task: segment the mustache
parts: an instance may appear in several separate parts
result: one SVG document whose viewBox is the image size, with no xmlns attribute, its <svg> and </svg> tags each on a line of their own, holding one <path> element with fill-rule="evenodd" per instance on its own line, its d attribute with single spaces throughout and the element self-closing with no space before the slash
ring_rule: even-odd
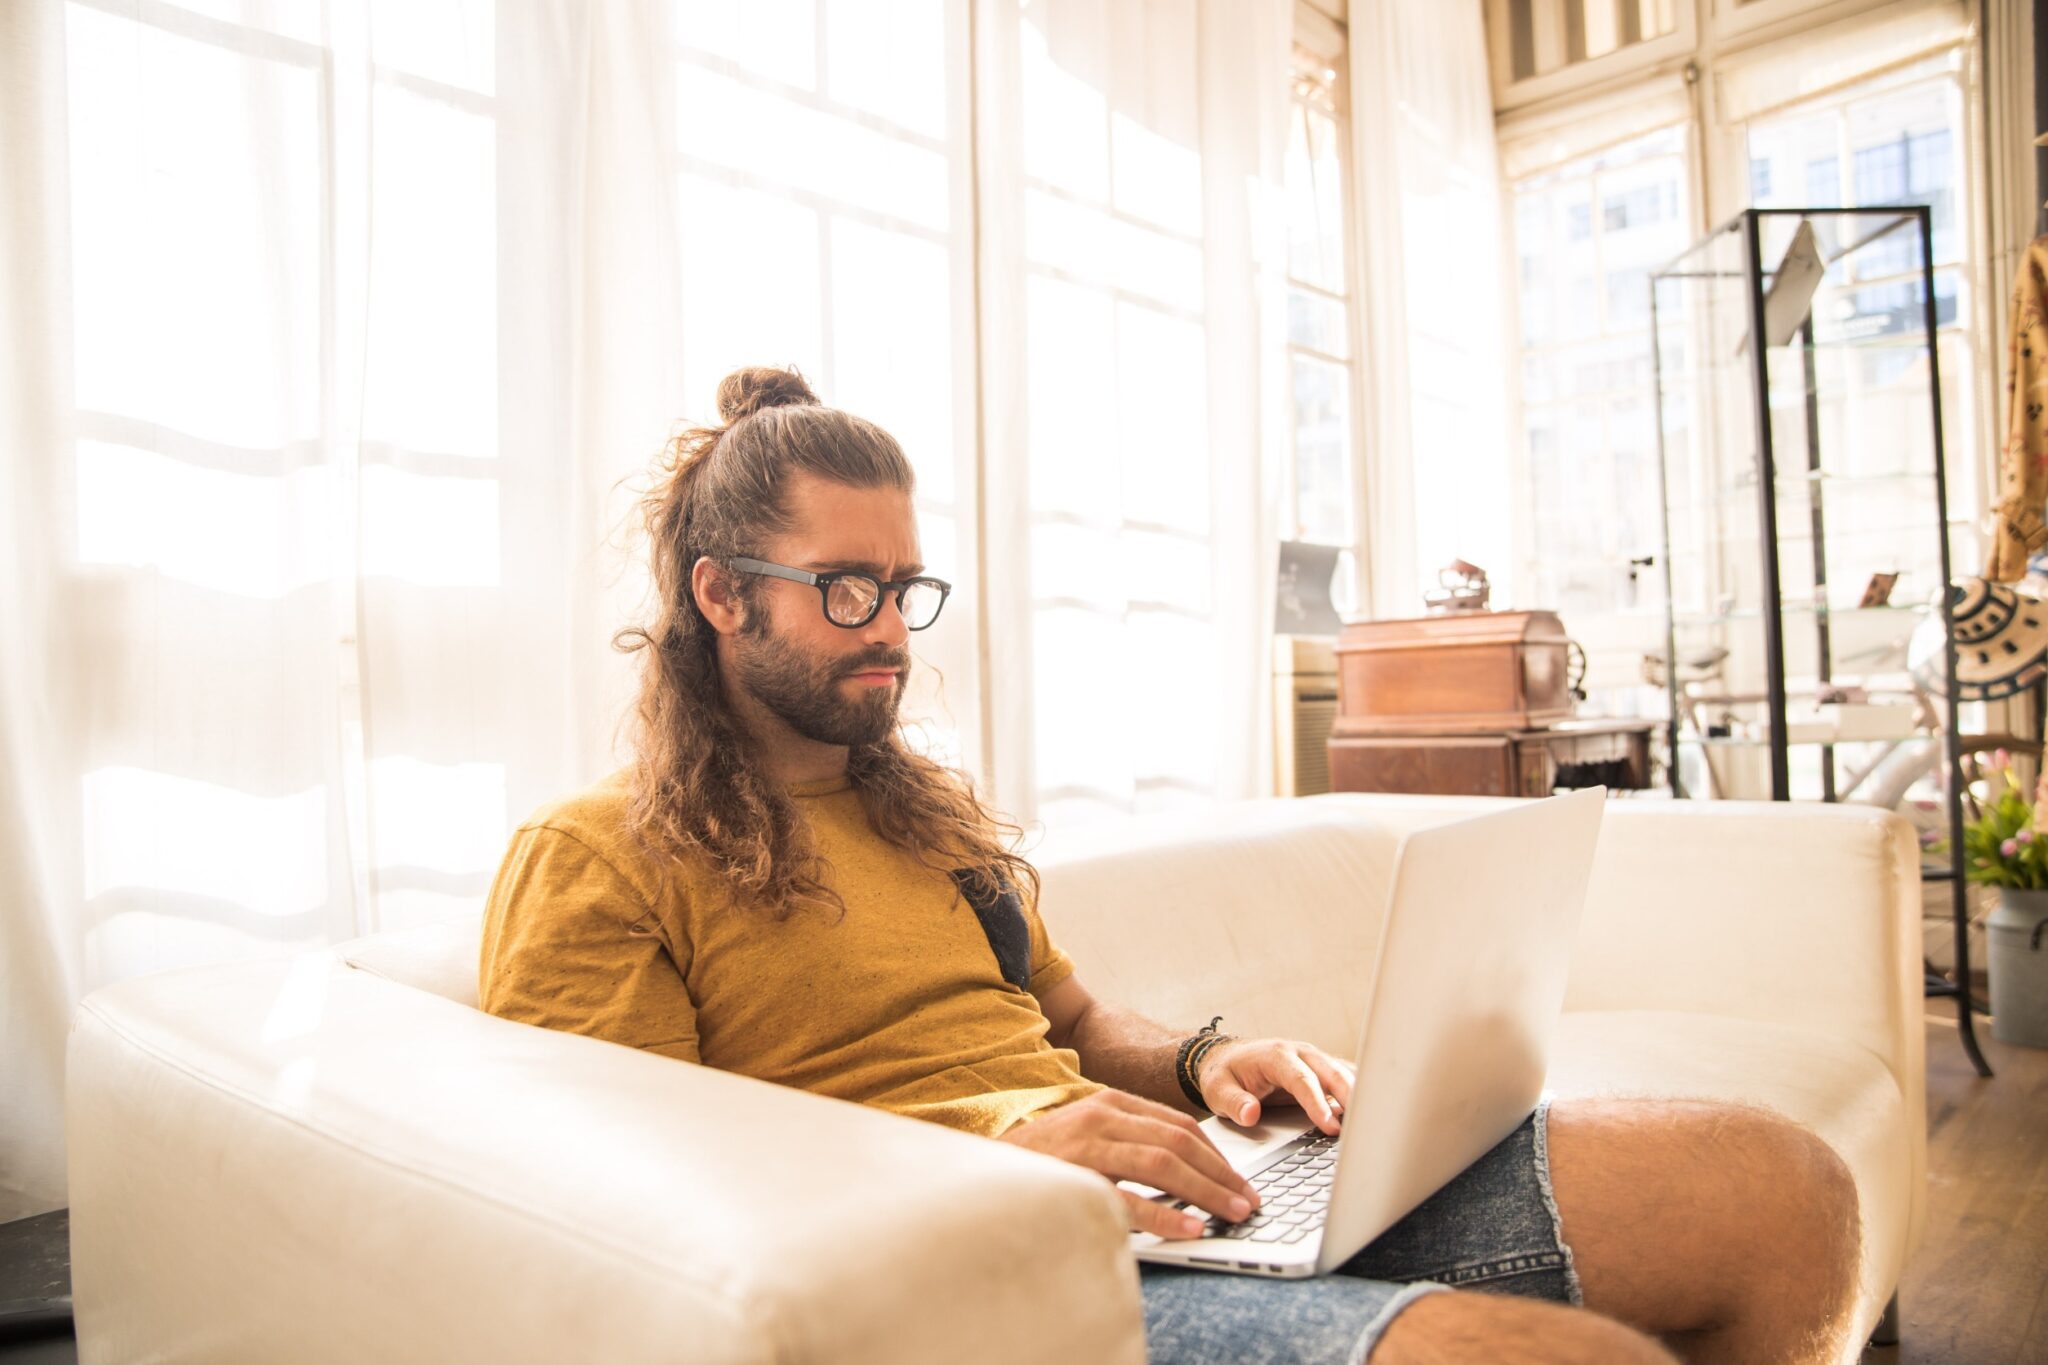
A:
<svg viewBox="0 0 2048 1365">
<path fill-rule="evenodd" d="M 865 671 L 885 669 L 892 669 L 906 674 L 910 665 L 910 659 L 907 653 L 899 653 L 887 650 L 859 657 L 841 669 L 840 676 L 850 676 Z"/>
</svg>

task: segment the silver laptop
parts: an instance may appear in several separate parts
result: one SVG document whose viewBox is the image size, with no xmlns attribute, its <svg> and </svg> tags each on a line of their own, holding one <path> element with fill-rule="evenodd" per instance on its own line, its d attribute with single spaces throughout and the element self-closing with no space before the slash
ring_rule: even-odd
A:
<svg viewBox="0 0 2048 1365">
<path fill-rule="evenodd" d="M 1203 1131 L 1260 1192 L 1263 1205 L 1237 1224 L 1212 1217 L 1200 1238 L 1170 1239 L 1134 1231 L 1131 1245 L 1141 1260 L 1294 1279 L 1332 1272 L 1515 1130 L 1538 1105 L 1546 1073 L 1549 1045 L 1562 1005 L 1606 793 L 1597 787 L 1410 833 L 1399 845 L 1376 961 L 1361 988 L 1367 995 L 1353 1097 L 1335 1137 L 1320 1133 L 1295 1106 L 1274 1110 L 1251 1129 L 1212 1116 Z M 1180 1209 L 1184 1202 L 1127 1180 L 1122 1186 Z"/>
</svg>

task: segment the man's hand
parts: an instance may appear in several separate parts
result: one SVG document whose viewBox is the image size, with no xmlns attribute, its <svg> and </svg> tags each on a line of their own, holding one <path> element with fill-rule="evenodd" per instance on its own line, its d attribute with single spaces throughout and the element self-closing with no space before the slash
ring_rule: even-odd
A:
<svg viewBox="0 0 2048 1365">
<path fill-rule="evenodd" d="M 1300 1106 L 1323 1133 L 1335 1135 L 1351 1097 L 1356 1068 L 1308 1044 L 1282 1039 L 1253 1039 L 1216 1044 L 1202 1057 L 1196 1079 L 1206 1104 L 1218 1115 L 1247 1127 L 1258 1121 L 1265 1100 L 1274 1095 L 1276 1104 Z"/>
<path fill-rule="evenodd" d="M 1047 1112 L 1000 1135 L 998 1140 L 1051 1155 L 1098 1172 L 1114 1181 L 1126 1179 L 1150 1185 L 1233 1223 L 1247 1216 L 1260 1205 L 1257 1193 L 1229 1164 L 1193 1119 L 1159 1103 L 1109 1088 Z M 1120 1188 L 1133 1229 L 1172 1239 L 1197 1236 L 1206 1220 Z"/>
</svg>

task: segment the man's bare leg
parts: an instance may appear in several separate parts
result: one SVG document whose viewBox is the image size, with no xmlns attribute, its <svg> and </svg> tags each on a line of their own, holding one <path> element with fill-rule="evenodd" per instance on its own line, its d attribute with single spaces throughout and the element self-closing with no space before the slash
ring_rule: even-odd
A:
<svg viewBox="0 0 2048 1365">
<path fill-rule="evenodd" d="M 1689 1362 L 1830 1362 L 1840 1359 L 1858 1286 L 1860 1229 L 1856 1190 L 1846 1165 L 1824 1142 L 1803 1128 L 1760 1108 L 1677 1101 L 1578 1100 L 1555 1102 L 1549 1114 L 1549 1151 L 1554 1191 L 1565 1240 L 1572 1251 L 1586 1307 L 1658 1336 Z"/>
<path fill-rule="evenodd" d="M 1854 1181 L 1837 1155 L 1811 1133 L 1764 1110 L 1699 1102 L 1572 1100 L 1553 1103 L 1547 1128 L 1552 1181 L 1566 1242 L 1571 1247 L 1586 1309 L 1475 1291 L 1427 1295 L 1398 1315 L 1372 1353 L 1372 1365 L 1440 1365 L 1473 1360 L 1554 1365 L 1672 1360 L 1653 1332 L 1689 1362 L 1831 1362 L 1840 1358 L 1857 1284 L 1860 1237 Z"/>
<path fill-rule="evenodd" d="M 1399 1312 L 1371 1351 L 1369 1365 L 1605 1365 L 1673 1365 L 1675 1358 L 1652 1338 L 1598 1314 L 1554 1302 L 1476 1291 L 1426 1294 Z"/>
</svg>

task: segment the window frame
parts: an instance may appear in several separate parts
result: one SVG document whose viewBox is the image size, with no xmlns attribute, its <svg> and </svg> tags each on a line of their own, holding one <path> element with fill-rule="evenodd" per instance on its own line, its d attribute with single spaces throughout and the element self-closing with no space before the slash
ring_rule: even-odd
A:
<svg viewBox="0 0 2048 1365">
<path fill-rule="evenodd" d="M 1896 0 L 1677 0 L 1674 32 L 1517 81 L 1504 76 L 1509 69 L 1509 0 L 1483 0 L 1489 62 L 1489 80 L 1497 116 L 1525 108 L 1569 105 L 1580 97 L 1648 76 L 1677 74 L 1689 66 L 1710 65 L 1714 58 L 1792 37 L 1829 24 L 1854 20 L 1898 4 Z M 1553 12 L 1570 0 L 1532 0 Z M 1929 8 L 1942 0 L 1921 0 Z"/>
<path fill-rule="evenodd" d="M 1678 0 L 1673 31 L 1517 81 L 1505 76 L 1510 68 L 1509 0 L 1485 0 L 1484 20 L 1489 58 L 1489 78 L 1496 112 L 1537 104 L 1591 88 L 1619 82 L 1683 61 L 1698 46 L 1699 20 L 1693 0 Z M 1560 11 L 1565 0 L 1531 0 L 1547 10 Z"/>
</svg>

